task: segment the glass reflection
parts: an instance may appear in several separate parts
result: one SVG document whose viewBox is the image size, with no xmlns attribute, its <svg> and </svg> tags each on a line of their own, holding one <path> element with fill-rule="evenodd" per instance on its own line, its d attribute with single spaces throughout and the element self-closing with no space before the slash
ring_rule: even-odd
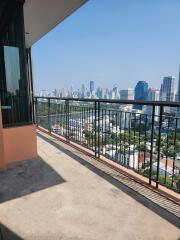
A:
<svg viewBox="0 0 180 240">
<path fill-rule="evenodd" d="M 11 93 L 12 95 L 16 95 L 19 90 L 19 85 L 21 77 L 20 76 L 20 65 L 19 54 L 19 50 L 17 47 L 13 47 L 5 46 L 4 49 L 4 56 L 5 68 L 6 82 L 6 86 L 7 92 Z"/>
</svg>

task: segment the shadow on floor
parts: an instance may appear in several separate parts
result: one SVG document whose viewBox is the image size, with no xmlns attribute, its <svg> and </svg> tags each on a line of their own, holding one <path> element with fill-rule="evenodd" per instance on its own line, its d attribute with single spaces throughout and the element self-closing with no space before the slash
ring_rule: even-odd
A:
<svg viewBox="0 0 180 240">
<path fill-rule="evenodd" d="M 2 224 L 0 224 L 0 240 L 23 240 L 23 238 L 22 238 L 8 228 Z"/>
<path fill-rule="evenodd" d="M 83 159 L 71 151 L 59 145 L 60 141 L 53 139 L 54 140 L 49 139 L 49 136 L 45 137 L 45 136 L 37 132 L 37 136 L 41 138 L 55 147 L 59 150 L 63 152 L 74 160 L 78 162 L 96 174 L 115 186 L 119 189 L 127 194 L 143 205 L 169 222 L 177 227 L 180 227 L 180 222 L 178 217 L 173 214 L 162 208 L 158 205 L 136 192 L 132 189 L 121 183 L 117 180 L 110 176 Z M 57 143 L 53 141 L 57 141 L 59 143 Z"/>
<path fill-rule="evenodd" d="M 50 166 L 42 159 L 39 157 L 36 158 L 31 160 L 24 161 L 20 163 L 10 167 L 5 171 L 1 171 L 0 174 L 0 203 L 20 197 L 24 196 L 31 193 L 35 192 L 54 186 L 65 182 L 65 180 Z"/>
</svg>

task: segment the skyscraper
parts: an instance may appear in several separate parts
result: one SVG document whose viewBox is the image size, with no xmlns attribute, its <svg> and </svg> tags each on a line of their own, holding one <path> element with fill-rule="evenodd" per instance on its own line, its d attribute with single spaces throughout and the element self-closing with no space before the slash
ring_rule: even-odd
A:
<svg viewBox="0 0 180 240">
<path fill-rule="evenodd" d="M 180 102 L 180 64 L 179 66 L 179 74 L 178 85 L 178 89 L 176 95 L 176 101 Z M 176 113 L 178 117 L 180 117 L 180 109 L 178 106 L 177 111 Z"/>
<path fill-rule="evenodd" d="M 147 100 L 148 92 L 148 83 L 144 81 L 140 81 L 136 84 L 135 91 L 135 100 Z M 144 106 L 140 105 L 135 105 L 134 108 L 142 110 L 142 107 Z"/>
<path fill-rule="evenodd" d="M 148 93 L 147 100 L 150 101 L 159 101 L 160 94 L 160 90 L 156 88 L 150 88 L 148 89 Z M 152 110 L 152 106 L 145 106 L 144 109 L 145 113 L 149 116 L 147 117 L 151 119 Z M 159 111 L 159 107 L 156 107 L 155 110 L 155 115 L 157 115 L 158 117 Z M 157 117 L 156 119 L 158 120 Z"/>
<path fill-rule="evenodd" d="M 163 78 L 163 83 L 161 84 L 160 95 L 160 100 L 163 101 L 174 101 L 175 99 L 175 77 L 171 76 L 168 76 Z"/>
<path fill-rule="evenodd" d="M 91 95 L 94 90 L 94 81 L 90 81 L 90 89 Z"/>
<path fill-rule="evenodd" d="M 86 97 L 85 96 L 85 86 L 86 85 L 82 84 L 81 91 L 82 98 Z"/>
<path fill-rule="evenodd" d="M 114 86 L 112 90 L 112 94 L 113 98 L 111 99 L 119 99 L 119 92 L 117 86 Z"/>
<path fill-rule="evenodd" d="M 147 100 L 152 101 L 159 101 L 160 94 L 160 90 L 156 88 L 150 88 L 149 87 L 148 92 Z"/>
<path fill-rule="evenodd" d="M 98 86 L 96 93 L 97 97 L 100 99 L 102 99 L 104 97 L 103 94 L 103 89 L 99 87 Z"/>
<path fill-rule="evenodd" d="M 147 100 L 148 87 L 148 83 L 144 81 L 140 81 L 136 84 L 135 91 L 135 100 Z"/>
<path fill-rule="evenodd" d="M 179 67 L 179 75 L 178 86 L 177 97 L 177 101 L 180 102 L 180 64 Z"/>
</svg>

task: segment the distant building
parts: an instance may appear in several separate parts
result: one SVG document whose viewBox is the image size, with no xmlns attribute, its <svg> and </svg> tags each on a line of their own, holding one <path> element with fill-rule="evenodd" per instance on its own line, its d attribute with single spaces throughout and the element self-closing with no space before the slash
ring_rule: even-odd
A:
<svg viewBox="0 0 180 240">
<path fill-rule="evenodd" d="M 94 90 L 95 90 L 94 81 L 90 81 L 90 89 L 91 95 Z"/>
<path fill-rule="evenodd" d="M 179 76 L 178 85 L 178 89 L 176 95 L 176 101 L 180 102 L 180 65 L 179 67 Z M 177 113 L 179 117 L 180 115 L 180 108 L 177 108 Z"/>
<path fill-rule="evenodd" d="M 40 97 L 47 97 L 48 95 L 47 90 L 41 90 L 40 95 Z"/>
<path fill-rule="evenodd" d="M 159 101 L 160 97 L 160 90 L 156 88 L 149 88 L 148 91 L 147 100 L 150 101 Z M 144 112 L 149 116 L 147 117 L 151 119 L 152 110 L 152 106 L 144 106 L 143 111 L 144 109 Z M 155 115 L 159 116 L 158 115 L 159 111 L 159 107 L 156 107 L 155 110 Z M 157 120 L 158 120 L 158 117 L 154 118 Z"/>
<path fill-rule="evenodd" d="M 174 101 L 175 99 L 175 77 L 171 76 L 168 76 L 163 78 L 163 83 L 161 84 L 160 95 L 160 100 L 163 101 Z"/>
<path fill-rule="evenodd" d="M 150 101 L 159 101 L 160 97 L 160 90 L 156 88 L 149 88 L 148 91 L 147 100 Z"/>
<path fill-rule="evenodd" d="M 81 91 L 82 98 L 84 98 L 86 94 L 85 95 L 86 89 L 84 84 L 82 84 Z"/>
<path fill-rule="evenodd" d="M 177 97 L 177 101 L 180 102 L 180 65 L 179 68 L 179 75 L 178 84 Z"/>
<path fill-rule="evenodd" d="M 117 87 L 115 87 L 117 86 L 113 87 L 112 92 L 112 97 L 113 95 L 112 99 L 119 99 L 119 92 Z"/>
<path fill-rule="evenodd" d="M 148 83 L 144 81 L 140 81 L 136 84 L 135 91 L 135 100 L 147 100 L 148 92 Z M 134 108 L 142 110 L 143 106 L 141 105 L 135 105 Z"/>
<path fill-rule="evenodd" d="M 160 95 L 160 100 L 163 101 L 169 101 L 167 102 L 175 101 L 175 77 L 172 76 L 168 76 L 163 78 L 163 83 L 161 84 Z M 176 108 L 164 107 L 164 111 L 168 113 L 172 112 L 176 112 Z"/>
<path fill-rule="evenodd" d="M 124 90 L 120 90 L 120 99 L 125 100 L 134 100 L 134 89 L 130 88 Z"/>
</svg>

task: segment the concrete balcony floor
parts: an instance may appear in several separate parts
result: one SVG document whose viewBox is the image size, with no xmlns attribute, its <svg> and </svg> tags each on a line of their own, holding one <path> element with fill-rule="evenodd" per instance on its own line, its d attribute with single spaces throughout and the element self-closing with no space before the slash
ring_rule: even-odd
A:
<svg viewBox="0 0 180 240">
<path fill-rule="evenodd" d="M 52 138 L 42 133 L 38 133 L 38 150 L 39 158 L 26 161 L 11 167 L 6 171 L 0 173 L 0 218 L 1 228 L 0 239 L 17 240 L 15 239 L 42 240 L 50 239 L 53 240 L 119 240 L 124 239 L 128 240 L 137 239 L 155 240 L 166 239 L 176 240 L 180 238 L 180 233 L 178 227 L 178 206 L 173 206 L 172 210 L 176 208 L 177 216 L 166 210 L 114 179 L 106 173 L 89 163 L 91 161 L 88 157 L 69 146 Z"/>
</svg>

